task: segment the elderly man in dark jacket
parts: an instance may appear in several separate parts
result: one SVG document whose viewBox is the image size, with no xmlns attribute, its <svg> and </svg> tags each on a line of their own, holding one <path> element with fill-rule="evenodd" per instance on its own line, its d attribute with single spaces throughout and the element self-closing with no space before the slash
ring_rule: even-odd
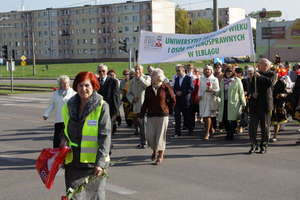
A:
<svg viewBox="0 0 300 200">
<path fill-rule="evenodd" d="M 119 89 L 119 85 L 118 80 L 115 79 L 111 77 L 107 76 L 108 67 L 104 64 L 100 64 L 97 68 L 99 76 L 100 89 L 99 89 L 98 93 L 103 96 L 104 99 L 109 105 L 112 128 L 112 133 L 115 133 L 116 129 L 115 122 L 117 117 L 119 113 L 120 100 Z"/>
<path fill-rule="evenodd" d="M 258 149 L 257 136 L 257 131 L 258 125 L 260 125 L 261 131 L 261 136 L 260 149 L 259 153 L 263 154 L 267 152 L 268 143 L 269 141 L 270 133 L 269 126 L 270 128 L 271 115 L 273 108 L 273 97 L 272 90 L 273 86 L 276 82 L 277 76 L 274 72 L 270 71 L 271 62 L 267 59 L 263 58 L 258 61 L 258 71 L 250 81 L 249 96 L 250 94 L 249 105 L 249 115 L 250 115 L 249 134 L 251 143 L 251 147 L 249 151 L 249 155 Z"/>
<path fill-rule="evenodd" d="M 174 137 L 181 136 L 181 115 L 183 115 L 184 119 L 184 124 L 188 130 L 189 135 L 191 135 L 193 131 L 193 127 L 191 113 L 191 95 L 193 91 L 194 87 L 193 85 L 192 78 L 185 73 L 185 69 L 183 65 L 178 65 L 176 68 L 176 74 L 177 74 L 173 88 L 176 96 L 175 114 L 175 135 L 172 136 Z"/>
</svg>

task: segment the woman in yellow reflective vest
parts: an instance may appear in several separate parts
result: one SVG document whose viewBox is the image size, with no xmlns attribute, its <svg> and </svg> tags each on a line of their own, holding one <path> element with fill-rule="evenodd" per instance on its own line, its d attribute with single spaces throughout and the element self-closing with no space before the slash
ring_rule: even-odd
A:
<svg viewBox="0 0 300 200">
<path fill-rule="evenodd" d="M 85 185 L 84 190 L 76 194 L 72 198 L 72 200 L 105 200 L 105 193 L 106 177 L 102 175 L 105 173 L 105 169 L 108 168 L 110 159 L 109 156 L 111 141 L 111 124 L 108 104 L 104 101 L 102 96 L 97 93 L 100 87 L 99 83 L 95 75 L 91 72 L 80 72 L 76 77 L 73 84 L 73 88 L 77 93 L 64 106 L 62 110 L 62 115 L 64 120 L 65 128 L 64 135 L 65 133 L 66 144 L 72 148 L 72 150 L 67 156 L 65 160 L 65 182 L 67 191 L 77 188 L 85 182 L 88 177 L 99 177 L 94 179 Z"/>
</svg>

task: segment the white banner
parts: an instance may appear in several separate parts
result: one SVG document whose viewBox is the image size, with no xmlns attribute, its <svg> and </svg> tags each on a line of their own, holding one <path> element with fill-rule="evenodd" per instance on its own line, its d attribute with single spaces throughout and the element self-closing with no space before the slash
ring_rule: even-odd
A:
<svg viewBox="0 0 300 200">
<path fill-rule="evenodd" d="M 223 28 L 218 31 L 206 34 L 191 35 L 183 34 L 176 34 L 156 33 L 145 31 L 141 31 L 139 45 L 139 50 L 138 63 L 140 64 L 157 63 L 183 61 L 202 60 L 212 59 L 218 57 L 250 56 L 255 55 L 253 42 L 252 29 L 251 27 L 250 18 L 245 19 Z"/>
</svg>

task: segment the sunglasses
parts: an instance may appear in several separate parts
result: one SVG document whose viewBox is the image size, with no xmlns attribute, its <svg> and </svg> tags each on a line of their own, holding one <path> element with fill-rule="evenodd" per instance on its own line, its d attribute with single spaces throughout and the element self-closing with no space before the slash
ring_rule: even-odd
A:
<svg viewBox="0 0 300 200">
<path fill-rule="evenodd" d="M 97 72 L 102 73 L 100 72 L 105 72 L 105 70 L 100 70 Z"/>
</svg>

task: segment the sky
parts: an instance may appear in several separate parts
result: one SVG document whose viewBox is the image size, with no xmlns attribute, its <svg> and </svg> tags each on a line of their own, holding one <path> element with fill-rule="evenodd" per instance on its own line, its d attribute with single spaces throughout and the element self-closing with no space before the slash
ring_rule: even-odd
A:
<svg viewBox="0 0 300 200">
<path fill-rule="evenodd" d="M 246 10 L 246 14 L 252 11 L 262 10 L 260 9 L 265 8 L 268 10 L 281 10 L 283 15 L 280 19 L 293 20 L 300 17 L 299 6 L 300 8 L 300 0 L 218 0 L 218 7 L 231 7 L 242 8 Z M 50 7 L 54 8 L 75 6 L 79 6 L 87 4 L 94 4 L 97 2 L 98 4 L 111 3 L 126 2 L 126 0 L 63 0 L 8 0 L 10 1 L 0 0 L 6 3 L 1 3 L 0 12 L 7 12 L 13 10 L 20 10 L 23 1 L 24 3 L 25 10 L 30 10 L 50 8 Z M 171 0 L 178 4 L 182 7 L 188 9 L 198 9 L 211 8 L 213 4 L 213 0 Z"/>
</svg>

